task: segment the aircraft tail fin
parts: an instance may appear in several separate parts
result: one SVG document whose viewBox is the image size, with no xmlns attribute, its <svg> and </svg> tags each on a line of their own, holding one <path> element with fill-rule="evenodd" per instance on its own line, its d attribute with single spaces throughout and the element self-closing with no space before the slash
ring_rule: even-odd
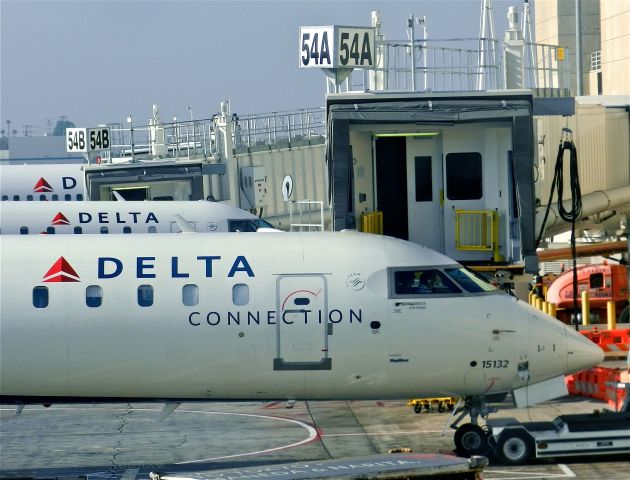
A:
<svg viewBox="0 0 630 480">
<path fill-rule="evenodd" d="M 174 217 L 182 233 L 196 233 L 196 232 L 192 227 L 181 215 L 175 213 Z"/>
</svg>

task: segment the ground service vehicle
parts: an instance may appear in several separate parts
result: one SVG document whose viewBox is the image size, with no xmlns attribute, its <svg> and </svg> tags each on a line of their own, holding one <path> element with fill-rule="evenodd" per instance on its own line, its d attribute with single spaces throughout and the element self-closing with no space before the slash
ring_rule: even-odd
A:
<svg viewBox="0 0 630 480">
<path fill-rule="evenodd" d="M 628 294 L 628 267 L 624 265 L 606 264 L 578 266 L 578 304 L 581 308 L 581 292 L 587 290 L 589 294 L 591 317 L 591 323 L 601 323 L 606 321 L 607 302 L 611 300 L 615 302 L 618 323 L 629 323 Z M 548 288 L 546 300 L 555 304 L 559 309 L 557 313 L 558 318 L 566 323 L 570 322 L 570 313 L 573 306 L 573 271 L 569 270 L 558 277 Z"/>
<path fill-rule="evenodd" d="M 521 464 L 532 458 L 538 458 L 583 455 L 597 455 L 623 453 L 630 453 L 630 412 L 626 401 L 626 406 L 621 412 L 597 411 L 587 414 L 564 415 L 557 417 L 551 422 L 519 422 L 513 418 L 488 419 L 487 423 L 489 430 L 489 442 L 501 462 L 508 464 Z"/>
</svg>

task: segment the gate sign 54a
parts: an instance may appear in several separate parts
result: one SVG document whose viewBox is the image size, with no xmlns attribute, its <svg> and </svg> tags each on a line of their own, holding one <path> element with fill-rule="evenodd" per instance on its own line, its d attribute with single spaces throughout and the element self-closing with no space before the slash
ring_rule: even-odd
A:
<svg viewBox="0 0 630 480">
<path fill-rule="evenodd" d="M 375 28 L 365 27 L 321 26 L 309 26 L 300 28 L 300 59 L 299 64 L 300 68 L 356 68 L 365 69 L 374 68 L 375 62 Z"/>
<path fill-rule="evenodd" d="M 106 127 L 100 127 L 91 129 L 81 128 L 66 128 L 66 152 L 88 152 L 98 150 L 109 150 L 111 147 L 111 138 L 110 129 Z"/>
</svg>

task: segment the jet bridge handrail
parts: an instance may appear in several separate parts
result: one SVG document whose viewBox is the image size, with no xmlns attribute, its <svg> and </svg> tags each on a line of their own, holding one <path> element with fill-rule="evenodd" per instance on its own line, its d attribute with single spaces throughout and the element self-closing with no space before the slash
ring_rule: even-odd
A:
<svg viewBox="0 0 630 480">
<path fill-rule="evenodd" d="M 457 250 L 482 251 L 492 251 L 494 261 L 500 261 L 501 257 L 499 249 L 498 232 L 498 213 L 494 210 L 455 210 L 455 244 Z"/>
<path fill-rule="evenodd" d="M 217 155 L 218 145 L 218 128 L 216 122 L 218 115 L 210 118 L 143 125 L 124 126 L 119 123 L 109 125 L 112 133 L 111 155 L 102 159 L 103 163 L 107 163 L 112 158 L 135 160 L 154 160 L 204 158 Z M 325 129 L 324 117 L 326 112 L 323 106 L 292 111 L 273 112 L 261 114 L 231 115 L 233 147 L 234 153 L 238 153 L 313 145 L 324 143 Z"/>
<path fill-rule="evenodd" d="M 325 126 L 324 119 L 325 111 L 324 107 L 318 107 L 285 112 L 274 112 L 263 114 L 256 114 L 241 116 L 233 115 L 233 123 L 234 149 L 235 153 L 239 153 L 278 148 L 291 148 L 297 146 L 305 146 L 313 144 L 319 144 L 324 142 Z"/>
<path fill-rule="evenodd" d="M 497 39 L 482 38 L 424 39 L 414 39 L 412 62 L 410 41 L 406 40 L 376 40 L 376 67 L 372 70 L 354 70 L 342 84 L 335 87 L 328 81 L 329 92 L 385 91 L 410 91 L 415 83 L 415 91 L 473 91 L 508 88 L 508 76 L 504 66 L 504 61 L 515 47 Z M 554 45 L 523 42 L 520 47 L 522 54 L 521 89 L 532 89 L 535 96 L 567 96 L 571 95 L 570 52 L 568 48 Z"/>
</svg>

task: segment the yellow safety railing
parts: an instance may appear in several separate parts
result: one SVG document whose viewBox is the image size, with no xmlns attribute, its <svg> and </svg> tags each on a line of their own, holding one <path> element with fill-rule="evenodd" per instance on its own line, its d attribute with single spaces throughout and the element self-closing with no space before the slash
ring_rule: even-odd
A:
<svg viewBox="0 0 630 480">
<path fill-rule="evenodd" d="M 493 252 L 493 261 L 501 261 L 501 256 L 499 250 L 498 213 L 493 210 L 456 210 L 455 228 L 456 244 L 456 249 L 460 250 L 475 251 L 489 251 Z"/>
<path fill-rule="evenodd" d="M 383 212 L 376 210 L 376 211 L 361 213 L 361 231 L 366 233 L 383 234 Z"/>
</svg>

